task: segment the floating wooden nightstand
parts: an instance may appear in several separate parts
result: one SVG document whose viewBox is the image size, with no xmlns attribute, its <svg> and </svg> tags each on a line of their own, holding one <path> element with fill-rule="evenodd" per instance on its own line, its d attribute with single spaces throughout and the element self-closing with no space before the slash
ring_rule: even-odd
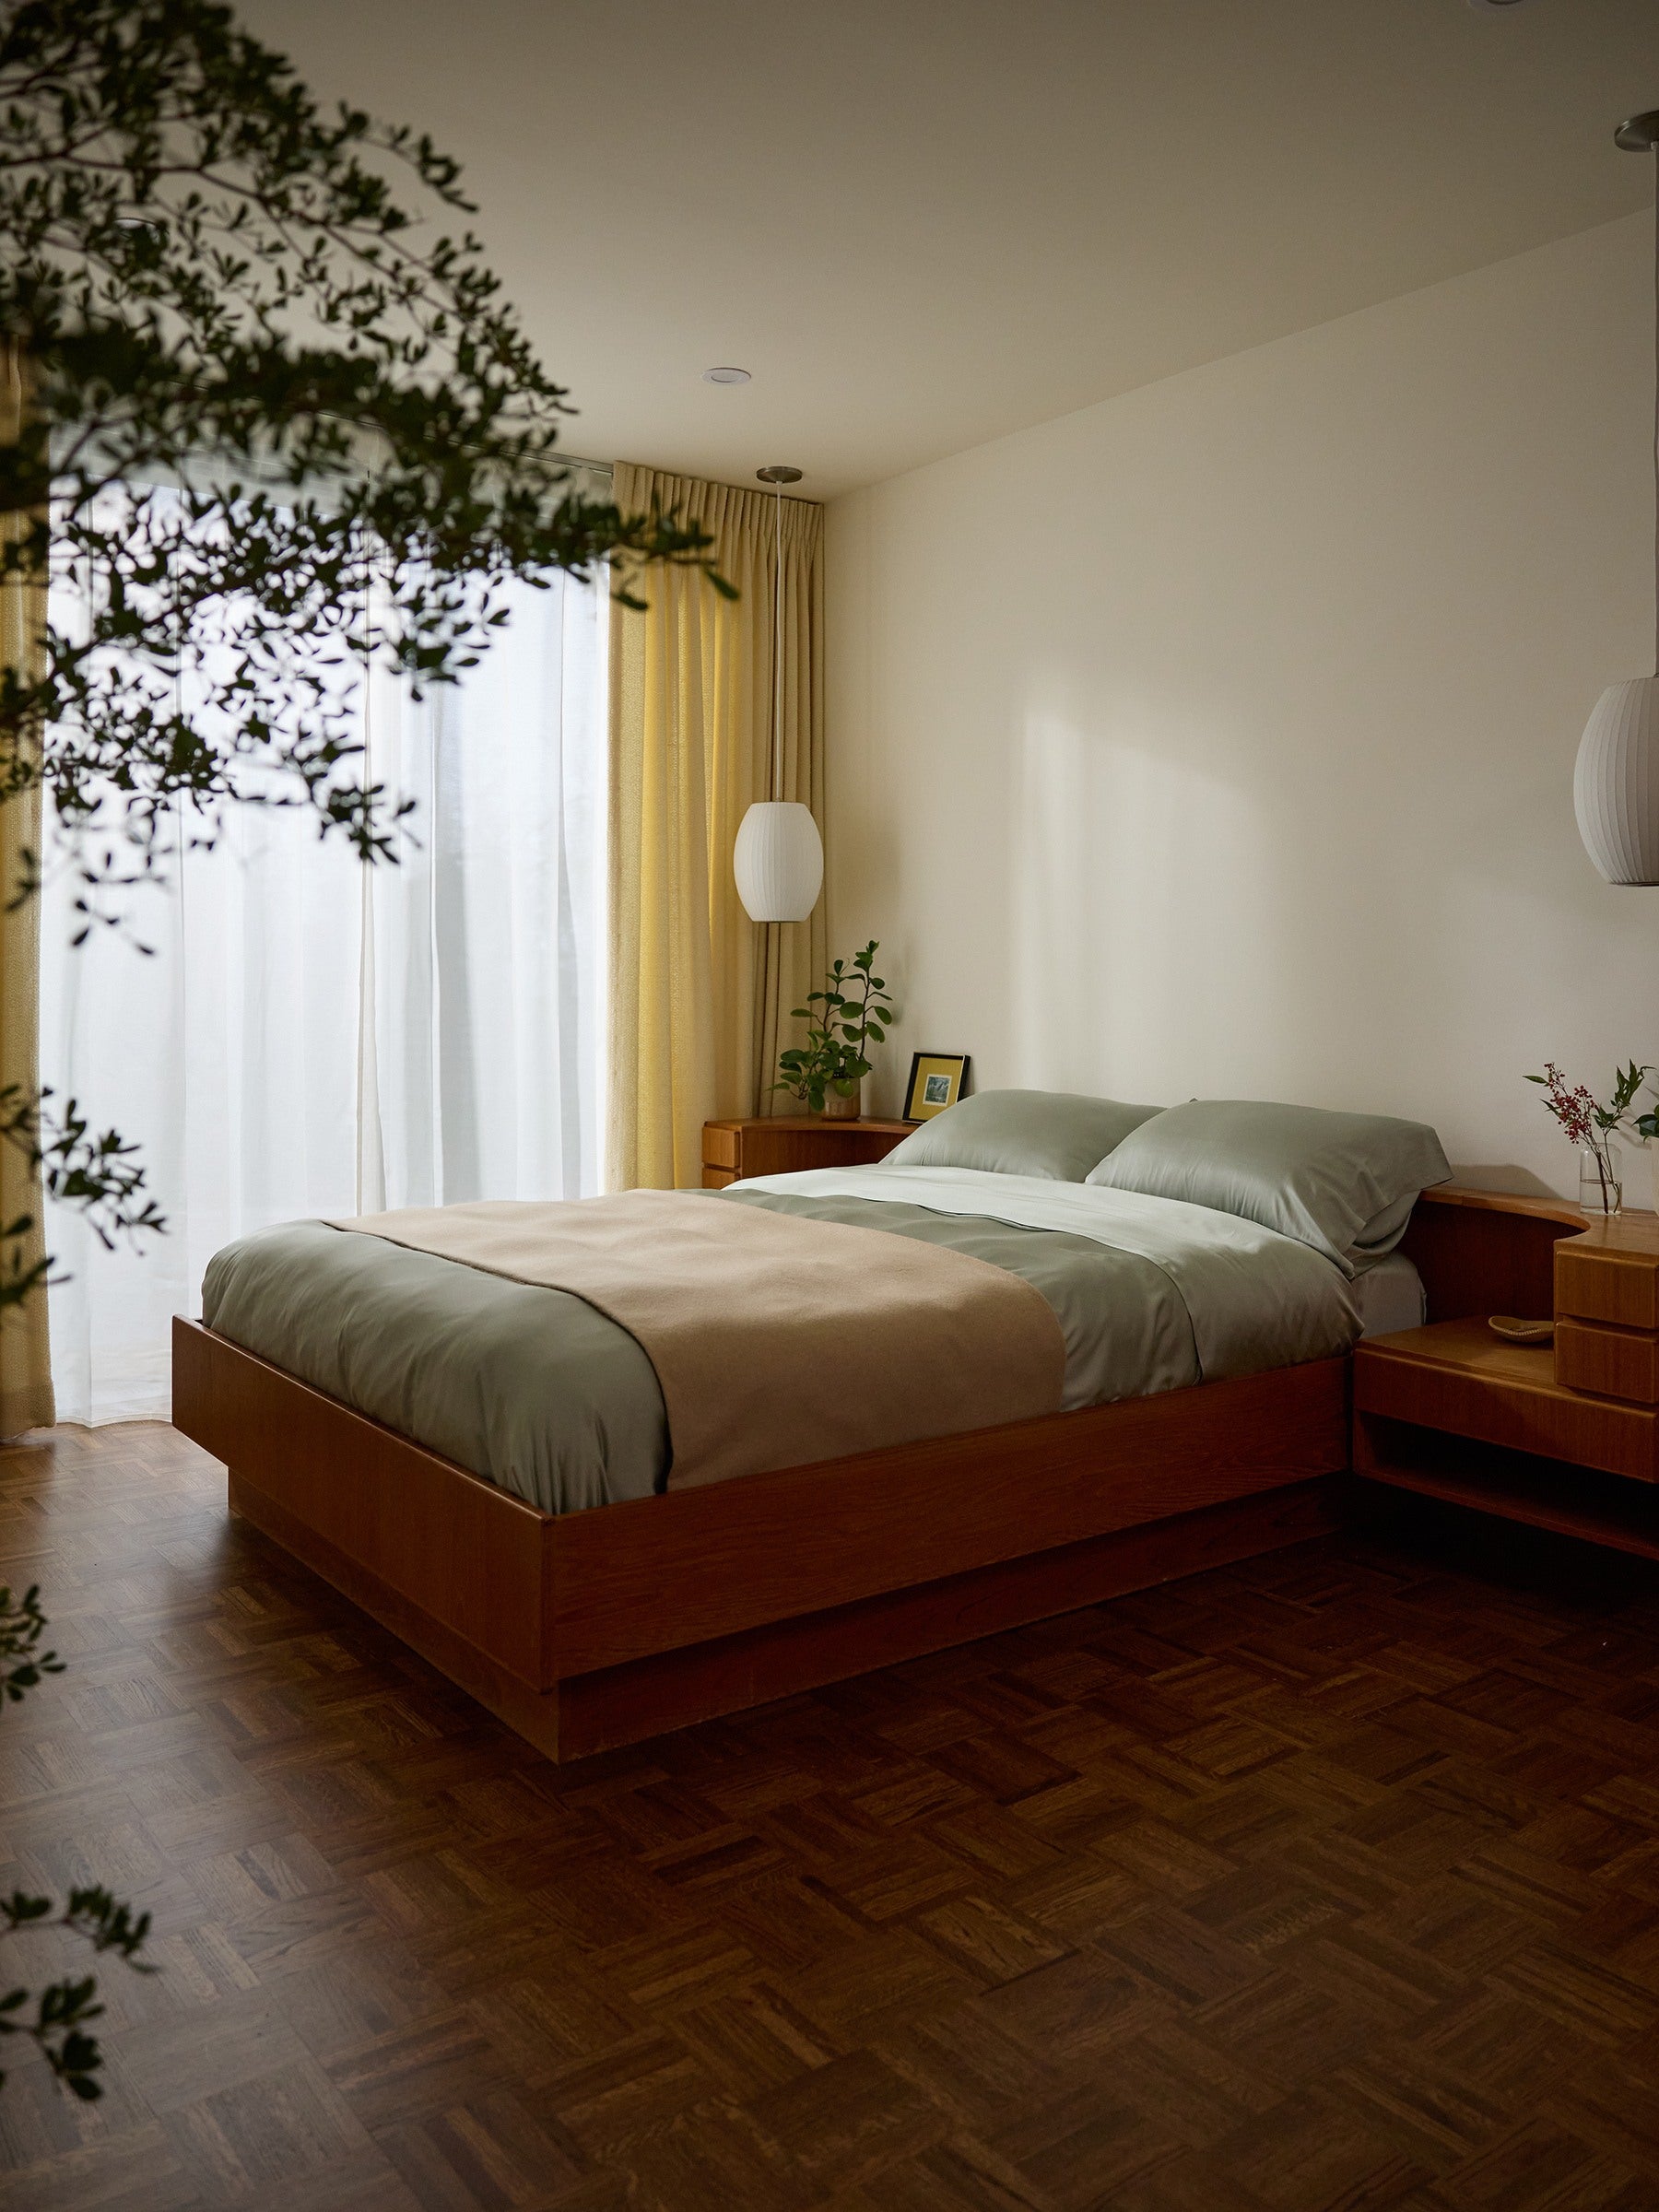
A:
<svg viewBox="0 0 1659 2212">
<path fill-rule="evenodd" d="M 702 1186 L 717 1189 L 746 1177 L 788 1172 L 810 1168 L 866 1165 L 882 1159 L 913 1127 L 905 1122 L 868 1119 L 838 1121 L 811 1116 L 779 1117 L 710 1121 L 703 1126 Z"/>
<path fill-rule="evenodd" d="M 1420 1234 L 1430 1254 L 1454 1234 L 1441 1207 L 1477 1206 L 1494 1218 L 1478 1233 L 1488 1241 L 1513 1239 L 1517 1313 L 1537 1312 L 1548 1297 L 1556 1322 L 1554 1347 L 1506 1344 L 1488 1328 L 1485 1314 L 1437 1310 L 1430 1274 L 1430 1325 L 1361 1343 L 1354 1356 L 1354 1467 L 1363 1477 L 1659 1559 L 1659 1218 L 1644 1214 L 1595 1222 L 1563 1203 L 1449 1192 L 1427 1194 L 1430 1223 Z"/>
<path fill-rule="evenodd" d="M 1366 1341 L 1355 1354 L 1356 1467 L 1362 1473 L 1386 1473 L 1385 1465 L 1367 1465 L 1362 1445 L 1374 1442 L 1366 1422 L 1382 1418 L 1650 1483 L 1659 1480 L 1659 1413 L 1654 1407 L 1589 1394 L 1558 1382 L 1552 1349 L 1507 1344 L 1493 1335 L 1481 1319 L 1463 1319 Z"/>
</svg>

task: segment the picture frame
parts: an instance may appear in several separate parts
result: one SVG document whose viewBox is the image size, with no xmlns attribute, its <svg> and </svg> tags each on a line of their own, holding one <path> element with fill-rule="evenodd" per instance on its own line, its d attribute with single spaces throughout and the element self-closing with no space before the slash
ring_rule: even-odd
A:
<svg viewBox="0 0 1659 2212">
<path fill-rule="evenodd" d="M 912 1053 L 902 1119 L 919 1124 L 957 1103 L 962 1095 L 971 1057 L 966 1054 L 946 1054 L 918 1052 Z"/>
</svg>

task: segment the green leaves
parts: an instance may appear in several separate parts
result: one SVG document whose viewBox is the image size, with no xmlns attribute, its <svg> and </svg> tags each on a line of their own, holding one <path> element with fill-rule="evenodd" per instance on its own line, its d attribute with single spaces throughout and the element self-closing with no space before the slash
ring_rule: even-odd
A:
<svg viewBox="0 0 1659 2212">
<path fill-rule="evenodd" d="M 1596 1108 L 1597 1118 L 1603 1127 L 1609 1130 L 1617 1126 L 1637 1094 L 1641 1083 L 1651 1071 L 1648 1067 L 1639 1065 L 1632 1060 L 1625 1069 L 1616 1071 L 1616 1080 L 1613 1094 L 1606 1108 Z"/>
<path fill-rule="evenodd" d="M 151 1973 L 157 1970 L 147 1962 L 139 1962 L 136 1956 L 147 1941 L 152 1920 L 149 1912 L 134 1914 L 131 1908 L 100 1887 L 93 1886 L 72 1889 L 62 1923 L 88 1940 L 96 1953 L 113 1951 L 140 1973 Z"/>
<path fill-rule="evenodd" d="M 9 1585 L 0 1584 L 0 1703 L 19 1701 L 29 1689 L 37 1686 L 44 1675 L 61 1673 L 65 1669 L 55 1652 L 38 1648 L 48 1622 L 40 1606 L 39 1585 L 32 1585 L 16 1601 Z"/>
<path fill-rule="evenodd" d="M 102 2092 L 95 2076 L 102 2061 L 95 2040 L 84 2032 L 87 2023 L 101 2015 L 92 1975 L 55 1981 L 40 1992 L 32 2018 L 23 2017 L 29 1992 L 16 1986 L 0 1996 L 0 2036 L 21 2034 L 33 2040 L 64 2086 L 82 2100 L 95 2100 Z M 155 1970 L 139 1957 L 152 1925 L 149 1912 L 137 1913 L 100 1886 L 72 1888 L 65 1908 L 54 1917 L 52 1900 L 20 1891 L 0 1900 L 0 1934 L 52 1925 L 66 1929 L 88 1944 L 95 1954 L 112 1951 L 139 1973 Z M 38 1648 L 46 1623 L 34 1585 L 16 1601 L 9 1588 L 0 1585 L 0 1707 L 18 1700 L 47 1674 L 65 1671 L 55 1653 Z"/>
<path fill-rule="evenodd" d="M 94 2075 L 103 2061 L 95 2041 L 82 2031 L 85 2022 L 102 2015 L 103 2007 L 95 2002 L 96 1981 L 88 1976 L 52 1983 L 40 1993 L 33 2020 L 18 2018 L 30 1993 L 18 1986 L 0 1997 L 0 2035 L 21 2033 L 31 2038 L 41 2050 L 53 2070 L 74 2095 L 85 2101 L 96 2100 L 103 2092 Z M 30 1900 L 49 1909 L 49 1900 Z M 0 2087 L 6 2076 L 0 2071 Z"/>
<path fill-rule="evenodd" d="M 608 560 L 618 596 L 637 605 L 640 576 L 655 561 L 710 567 L 707 535 L 660 512 L 630 515 L 580 490 L 559 448 L 568 395 L 543 370 L 471 233 L 436 230 L 425 216 L 468 209 L 455 163 L 409 130 L 319 106 L 286 61 L 244 34 L 213 0 L 5 0 L 0 15 L 0 327 L 26 354 L 32 399 L 17 441 L 0 448 L 0 509 L 19 525 L 0 554 L 0 575 L 75 578 L 90 602 L 85 623 L 49 627 L 42 665 L 0 686 L 0 799 L 43 783 L 80 853 L 88 925 L 112 918 L 131 883 L 168 862 L 178 798 L 193 800 L 210 837 L 229 805 L 298 804 L 371 860 L 395 858 L 405 809 L 397 795 L 363 782 L 350 688 L 371 661 L 397 669 L 418 688 L 456 680 L 500 627 L 504 581 L 594 573 Z M 406 206 L 395 194 L 400 176 L 429 203 Z"/>
<path fill-rule="evenodd" d="M 124 926 L 133 888 L 167 868 L 182 836 L 212 844 L 238 806 L 298 806 L 371 863 L 398 858 L 411 804 L 364 774 L 358 701 L 371 666 L 394 670 L 418 692 L 459 679 L 500 630 L 506 582 L 607 572 L 629 605 L 653 563 L 691 565 L 722 592 L 705 534 L 658 510 L 632 515 L 582 489 L 559 448 L 569 399 L 537 359 L 475 238 L 450 219 L 469 210 L 456 164 L 420 135 L 316 101 L 286 60 L 246 35 L 216 0 L 0 0 L 0 346 L 23 369 L 23 418 L 0 449 L 0 580 L 50 586 L 38 656 L 0 672 L 0 803 L 43 789 L 77 877 L 77 944 L 98 926 Z M 84 1207 L 104 1243 L 164 1229 L 129 1144 L 13 1089 L 0 1095 L 0 1138 L 26 1153 L 55 1197 Z M 50 1274 L 26 1215 L 1 1225 L 0 1312 L 39 1292 Z M 14 906 L 39 893 L 40 861 L 30 853 L 1 896 Z"/>
<path fill-rule="evenodd" d="M 883 1042 L 894 1016 L 882 979 L 872 972 L 878 942 L 873 939 L 850 963 L 837 958 L 830 969 L 825 990 L 807 994 L 807 1006 L 793 1009 L 794 1018 L 808 1021 L 806 1044 L 779 1053 L 781 1079 L 771 1088 L 792 1093 L 818 1112 L 830 1088 L 850 1097 L 856 1083 L 874 1070 L 865 1047 Z"/>
<path fill-rule="evenodd" d="M 112 1129 L 94 1135 L 73 1099 L 60 1111 L 51 1106 L 50 1088 L 33 1096 L 15 1083 L 0 1088 L 0 1140 L 23 1156 L 53 1198 L 79 1207 L 103 1248 L 112 1251 L 123 1239 L 137 1246 L 146 1236 L 165 1232 L 166 1220 L 147 1192 L 147 1174 L 131 1146 Z M 35 1218 L 25 1212 L 0 1225 L 0 1313 L 25 1301 L 52 1279 L 52 1258 L 39 1253 Z M 4 1651 L 4 1601 L 0 1601 L 0 1652 Z"/>
</svg>

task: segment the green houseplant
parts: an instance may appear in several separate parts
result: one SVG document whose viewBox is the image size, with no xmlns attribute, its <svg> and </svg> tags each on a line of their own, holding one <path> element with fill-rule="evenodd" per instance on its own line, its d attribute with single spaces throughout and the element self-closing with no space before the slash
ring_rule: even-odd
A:
<svg viewBox="0 0 1659 2212">
<path fill-rule="evenodd" d="M 53 807 L 55 848 L 77 884 L 79 933 L 129 926 L 133 891 L 176 856 L 182 799 L 207 839 L 241 806 L 299 806 L 371 863 L 395 862 L 408 829 L 404 797 L 366 779 L 348 709 L 352 673 L 378 662 L 421 689 L 459 680 L 504 620 L 503 584 L 611 569 L 614 591 L 631 604 L 649 563 L 694 564 L 724 594 L 702 531 L 582 495 L 559 444 L 569 399 L 543 367 L 469 230 L 458 167 L 421 135 L 316 100 L 283 58 L 247 35 L 218 0 L 0 0 L 0 586 L 43 607 L 0 663 L 0 807 L 42 796 Z M 106 1245 L 164 1230 L 133 1146 L 42 1089 L 0 1086 L 0 1135 L 57 1200 L 81 1207 Z M 30 2038 L 76 2097 L 99 2097 L 95 1977 L 68 1975 L 39 1992 L 0 1991 L 0 2036 Z M 149 1918 L 88 1885 L 61 1907 L 20 1890 L 0 1900 L 0 1937 L 55 1925 L 139 1970 Z M 37 1592 L 0 1591 L 0 1712 L 61 1666 L 38 1642 L 46 1624 Z M 28 1212 L 0 1218 L 0 1316 L 42 1295 L 51 1268 Z M 0 887 L 12 910 L 39 895 L 41 855 L 29 848 Z M 80 613 L 65 620 L 50 580 L 80 582 Z"/>
<path fill-rule="evenodd" d="M 809 993 L 806 1006 L 791 1009 L 794 1018 L 808 1022 L 805 1043 L 780 1053 L 781 1078 L 772 1086 L 799 1099 L 810 1112 L 832 1118 L 857 1118 L 862 1079 L 873 1071 L 866 1046 L 882 1043 L 895 1015 L 883 979 L 872 971 L 879 942 L 873 940 L 848 963 L 837 957 L 829 972 L 824 990 Z"/>
</svg>

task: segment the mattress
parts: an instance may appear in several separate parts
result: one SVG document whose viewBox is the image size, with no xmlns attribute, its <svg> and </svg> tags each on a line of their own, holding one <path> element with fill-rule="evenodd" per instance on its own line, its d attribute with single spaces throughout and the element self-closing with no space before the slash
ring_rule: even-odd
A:
<svg viewBox="0 0 1659 2212">
<path fill-rule="evenodd" d="M 1350 1285 L 1350 1295 L 1360 1321 L 1362 1336 L 1371 1337 L 1423 1326 L 1427 1319 L 1427 1294 L 1422 1279 L 1410 1259 L 1396 1250 L 1360 1273 Z"/>
<path fill-rule="evenodd" d="M 202 1296 L 206 1325 L 328 1394 L 554 1514 L 649 1495 L 665 1484 L 673 1449 L 660 1388 L 646 1355 L 624 1329 L 570 1294 L 313 1221 L 268 1229 L 224 1249 L 208 1265 Z M 1064 1405 L 1069 1409 L 1332 1355 L 1350 1347 L 1364 1325 L 1345 1276 L 1309 1246 L 1226 1214 L 1141 1194 L 960 1170 L 844 1170 L 763 1179 L 708 1195 L 708 1204 L 753 1204 L 935 1241 L 1022 1276 L 1050 1302 L 1066 1341 Z"/>
</svg>

